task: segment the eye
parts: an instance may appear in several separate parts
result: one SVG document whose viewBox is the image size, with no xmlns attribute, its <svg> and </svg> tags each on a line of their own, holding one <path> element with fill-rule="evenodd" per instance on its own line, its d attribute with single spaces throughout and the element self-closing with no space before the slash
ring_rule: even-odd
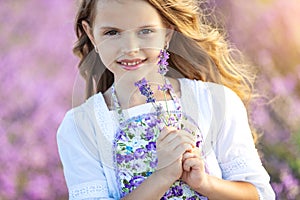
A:
<svg viewBox="0 0 300 200">
<path fill-rule="evenodd" d="M 104 32 L 104 35 L 109 36 L 114 36 L 120 33 L 116 30 L 112 30 Z"/>
<path fill-rule="evenodd" d="M 140 34 L 145 35 L 155 32 L 151 29 L 143 29 L 139 31 Z"/>
</svg>

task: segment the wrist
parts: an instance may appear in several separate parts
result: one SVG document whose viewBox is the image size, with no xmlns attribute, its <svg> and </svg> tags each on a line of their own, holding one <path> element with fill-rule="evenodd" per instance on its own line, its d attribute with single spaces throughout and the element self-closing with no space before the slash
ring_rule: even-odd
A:
<svg viewBox="0 0 300 200">
<path fill-rule="evenodd" d="M 214 191 L 213 187 L 214 185 L 213 183 L 214 177 L 213 177 L 210 175 L 205 173 L 205 175 L 202 180 L 201 183 L 200 185 L 199 183 L 199 187 L 195 188 L 194 189 L 194 190 L 203 195 L 207 197 L 209 197 L 211 193 L 211 191 Z"/>
<path fill-rule="evenodd" d="M 168 187 L 169 188 L 176 180 L 172 178 L 173 177 L 167 175 L 167 173 L 166 173 L 161 169 L 156 171 L 151 175 L 159 182 L 157 183 L 159 183 L 163 185 Z"/>
</svg>

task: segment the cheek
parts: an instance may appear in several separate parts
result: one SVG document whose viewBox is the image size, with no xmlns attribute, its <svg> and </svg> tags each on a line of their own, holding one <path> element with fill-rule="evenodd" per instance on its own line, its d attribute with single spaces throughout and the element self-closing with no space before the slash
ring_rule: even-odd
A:
<svg viewBox="0 0 300 200">
<path fill-rule="evenodd" d="M 110 50 L 104 51 L 106 50 L 99 50 L 99 55 L 101 60 L 106 67 L 109 67 L 111 64 L 112 62 L 113 64 L 114 60 L 110 52 L 108 51 Z"/>
<path fill-rule="evenodd" d="M 147 49 L 146 52 L 148 53 L 146 53 L 150 63 L 152 63 L 157 64 L 157 63 L 159 59 L 159 54 L 161 49 L 157 48 L 156 49 L 152 48 L 154 49 Z"/>
<path fill-rule="evenodd" d="M 115 62 L 117 55 L 117 48 L 116 50 L 115 45 L 111 45 L 107 43 L 103 43 L 99 45 L 98 46 L 99 54 L 100 58 L 105 66 L 108 67 L 114 62 Z"/>
<path fill-rule="evenodd" d="M 161 35 L 155 35 L 155 36 L 143 39 L 140 40 L 140 47 L 144 49 L 148 49 L 152 51 L 157 51 L 159 52 L 164 46 L 165 42 L 165 38 Z"/>
</svg>

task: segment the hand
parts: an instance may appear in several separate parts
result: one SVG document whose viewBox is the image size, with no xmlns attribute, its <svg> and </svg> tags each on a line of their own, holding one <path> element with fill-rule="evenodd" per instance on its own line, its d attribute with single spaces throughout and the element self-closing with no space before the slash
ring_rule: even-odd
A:
<svg viewBox="0 0 300 200">
<path fill-rule="evenodd" d="M 157 140 L 157 155 L 158 159 L 157 172 L 166 177 L 172 183 L 179 179 L 181 176 L 183 171 L 182 166 L 182 162 L 183 154 L 188 151 L 191 151 L 194 146 L 194 140 L 193 136 L 189 133 L 185 131 L 181 130 L 177 130 L 176 128 L 172 127 L 165 127 L 161 132 Z"/>
<path fill-rule="evenodd" d="M 181 179 L 186 183 L 193 189 L 197 191 L 200 191 L 206 188 L 206 186 L 208 183 L 208 175 L 205 171 L 205 165 L 203 160 L 200 156 L 201 154 L 199 148 L 195 148 L 190 152 L 186 152 L 183 156 L 183 171 Z"/>
</svg>

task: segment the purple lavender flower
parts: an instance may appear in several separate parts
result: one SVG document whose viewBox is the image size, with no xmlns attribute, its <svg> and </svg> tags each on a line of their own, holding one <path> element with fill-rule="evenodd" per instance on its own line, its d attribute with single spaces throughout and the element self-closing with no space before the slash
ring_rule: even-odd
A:
<svg viewBox="0 0 300 200">
<path fill-rule="evenodd" d="M 129 182 L 131 187 L 136 187 L 142 183 L 145 179 L 143 176 L 137 175 L 138 176 L 134 176 Z"/>
<path fill-rule="evenodd" d="M 135 158 L 133 156 L 132 154 L 126 154 L 128 155 L 124 155 L 123 157 L 125 161 L 125 163 L 127 163 Z"/>
<path fill-rule="evenodd" d="M 128 138 L 127 138 L 125 133 L 122 129 L 118 134 L 116 138 L 118 139 L 116 140 L 127 141 L 128 141 Z"/>
<path fill-rule="evenodd" d="M 158 116 L 159 115 L 162 113 L 163 108 L 161 104 L 158 104 L 155 108 Z"/>
<path fill-rule="evenodd" d="M 162 199 L 169 199 L 167 198 L 172 197 L 172 191 L 170 188 L 164 195 Z"/>
<path fill-rule="evenodd" d="M 122 163 L 124 159 L 122 155 L 121 154 L 117 154 L 116 157 L 117 163 Z"/>
<path fill-rule="evenodd" d="M 172 117 L 172 116 L 168 118 L 168 125 L 173 125 L 174 127 L 177 121 L 174 117 Z"/>
<path fill-rule="evenodd" d="M 125 188 L 131 189 L 132 186 L 129 184 L 125 184 Z M 125 194 L 126 194 L 126 193 L 125 192 Z"/>
<path fill-rule="evenodd" d="M 143 148 L 139 148 L 134 152 L 134 156 L 136 159 L 141 158 L 141 159 L 145 158 L 146 154 L 145 150 Z"/>
<path fill-rule="evenodd" d="M 158 161 L 157 157 L 155 160 L 150 162 L 150 167 L 152 168 L 156 168 Z"/>
<path fill-rule="evenodd" d="M 151 118 L 148 114 L 146 117 L 145 115 L 145 121 L 151 120 Z"/>
<path fill-rule="evenodd" d="M 169 64 L 167 61 L 169 57 L 169 53 L 165 50 L 161 50 L 159 55 L 159 59 L 160 58 L 158 63 L 159 67 L 158 72 L 159 73 L 162 75 L 164 75 L 168 72 L 168 68 L 167 68 Z"/>
<path fill-rule="evenodd" d="M 156 150 L 156 142 L 149 142 L 146 146 L 147 150 L 149 151 Z"/>
<path fill-rule="evenodd" d="M 145 78 L 142 79 L 136 82 L 135 83 L 134 85 L 138 87 L 141 94 L 147 98 L 146 102 L 148 103 L 153 102 L 154 104 L 155 100 L 155 97 L 154 99 L 153 93 L 150 87 L 150 86 Z"/>
<path fill-rule="evenodd" d="M 130 129 L 134 129 L 138 127 L 136 123 L 133 123 L 131 122 L 129 123 L 127 128 Z"/>
<path fill-rule="evenodd" d="M 147 124 L 150 128 L 152 128 L 156 126 L 158 122 L 157 123 L 157 119 L 152 117 L 153 118 L 147 117 L 145 120 Z"/>
<path fill-rule="evenodd" d="M 176 187 L 172 187 L 172 193 L 173 195 L 179 197 L 177 196 L 182 196 L 183 194 L 183 190 L 181 186 L 174 186 Z"/>
<path fill-rule="evenodd" d="M 163 86 L 158 85 L 158 90 L 165 91 L 172 90 L 173 89 L 171 84 L 166 84 L 168 83 L 164 84 Z"/>
<path fill-rule="evenodd" d="M 153 128 L 149 127 L 148 128 L 144 130 L 146 131 L 145 137 L 148 141 L 149 140 L 153 139 L 154 135 L 155 135 L 154 132 Z"/>
</svg>

